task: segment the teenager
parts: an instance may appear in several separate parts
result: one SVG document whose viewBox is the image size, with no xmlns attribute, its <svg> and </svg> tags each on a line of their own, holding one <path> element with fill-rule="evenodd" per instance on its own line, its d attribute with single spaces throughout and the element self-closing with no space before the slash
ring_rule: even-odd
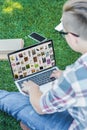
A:
<svg viewBox="0 0 87 130">
<path fill-rule="evenodd" d="M 55 84 L 53 84 L 52 89 L 51 89 L 47 92 L 43 94 L 40 90 L 38 85 L 31 81 L 25 82 L 23 84 L 23 88 L 22 90 L 28 94 L 29 94 L 29 97 L 25 96 L 18 92 L 9 92 L 2 90 L 0 90 L 0 109 L 8 113 L 17 119 L 21 121 L 21 126 L 23 130 L 29 130 L 27 129 L 34 130 L 87 130 L 87 77 L 87 0 L 69 0 L 64 4 L 63 8 L 63 12 L 61 20 L 61 29 L 60 28 L 60 26 L 58 26 L 58 30 L 59 30 L 63 30 L 59 32 L 64 35 L 66 40 L 68 44 L 73 50 L 82 54 L 80 58 L 75 61 L 75 63 L 71 65 L 66 67 L 66 69 L 62 71 L 61 70 L 55 71 L 52 73 L 51 77 L 53 77 L 58 78 L 58 82 Z"/>
</svg>

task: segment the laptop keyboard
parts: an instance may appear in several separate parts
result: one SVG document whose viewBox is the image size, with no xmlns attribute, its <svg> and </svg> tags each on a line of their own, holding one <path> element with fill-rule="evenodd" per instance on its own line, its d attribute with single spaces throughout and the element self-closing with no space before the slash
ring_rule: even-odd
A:
<svg viewBox="0 0 87 130">
<path fill-rule="evenodd" d="M 26 81 L 30 80 L 34 82 L 40 86 L 49 82 L 51 82 L 55 80 L 55 78 L 54 77 L 50 78 L 50 76 L 55 69 L 56 71 L 56 68 L 51 69 L 53 70 L 43 72 L 43 73 L 30 77 L 25 78 L 24 80 L 20 81 L 17 82 L 22 89 L 22 85 L 24 81 Z"/>
</svg>

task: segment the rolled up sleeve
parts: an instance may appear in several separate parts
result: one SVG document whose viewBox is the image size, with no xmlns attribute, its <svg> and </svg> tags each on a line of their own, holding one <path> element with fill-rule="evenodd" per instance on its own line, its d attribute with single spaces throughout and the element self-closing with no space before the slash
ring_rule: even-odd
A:
<svg viewBox="0 0 87 130">
<path fill-rule="evenodd" d="M 47 92 L 48 93 L 43 94 L 40 100 L 40 104 L 41 108 L 44 113 L 49 113 L 60 112 L 65 110 L 71 106 L 76 102 L 75 95 L 75 93 L 73 89 L 72 88 L 71 84 L 68 79 L 66 75 L 67 74 L 63 75 L 60 79 L 57 80 L 52 89 Z"/>
</svg>

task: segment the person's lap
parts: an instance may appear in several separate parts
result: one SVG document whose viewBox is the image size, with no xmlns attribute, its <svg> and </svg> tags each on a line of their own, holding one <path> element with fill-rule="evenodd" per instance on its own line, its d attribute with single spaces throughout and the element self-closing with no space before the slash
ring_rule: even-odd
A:
<svg viewBox="0 0 87 130">
<path fill-rule="evenodd" d="M 56 130 L 68 130 L 68 128 L 70 125 L 73 119 L 72 118 L 67 111 L 63 112 L 62 112 L 51 114 L 40 115 L 35 112 L 31 105 L 29 101 L 29 97 L 25 96 L 18 92 L 9 92 L 1 90 L 0 91 L 0 108 L 1 110 L 6 112 L 11 115 L 18 120 L 19 120 L 29 127 L 30 128 L 32 128 L 34 130 L 53 130 L 51 129 Z"/>
</svg>

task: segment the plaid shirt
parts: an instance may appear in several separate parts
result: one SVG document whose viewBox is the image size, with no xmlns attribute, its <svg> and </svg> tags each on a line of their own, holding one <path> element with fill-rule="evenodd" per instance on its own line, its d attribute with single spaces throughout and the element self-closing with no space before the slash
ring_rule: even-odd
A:
<svg viewBox="0 0 87 130">
<path fill-rule="evenodd" d="M 41 107 L 43 112 L 48 113 L 60 112 L 61 111 L 68 110 L 68 111 L 74 119 L 68 130 L 87 130 L 87 53 L 82 56 L 73 64 L 67 67 L 64 71 L 62 75 L 55 83 L 52 89 L 48 91 L 49 92 L 43 94 L 40 101 Z"/>
</svg>

